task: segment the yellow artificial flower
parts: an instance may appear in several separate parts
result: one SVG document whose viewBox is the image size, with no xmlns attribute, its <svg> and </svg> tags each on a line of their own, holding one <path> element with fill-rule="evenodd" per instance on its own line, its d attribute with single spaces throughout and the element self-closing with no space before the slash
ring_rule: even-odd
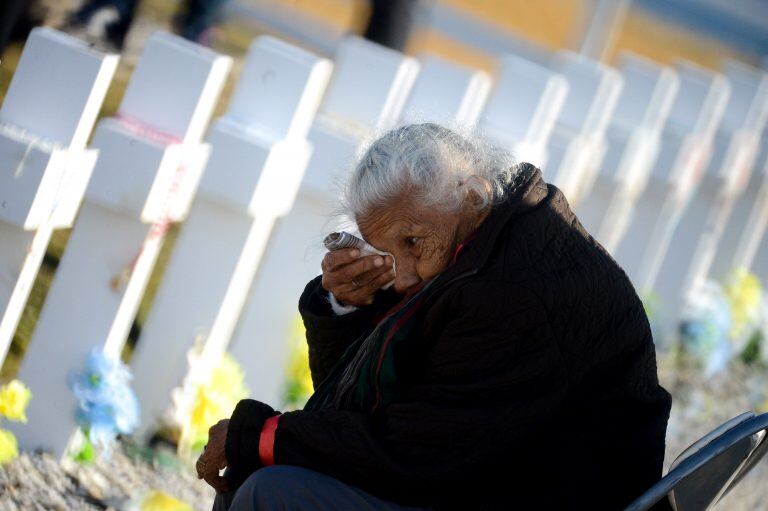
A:
<svg viewBox="0 0 768 511">
<path fill-rule="evenodd" d="M 211 426 L 223 418 L 228 417 L 227 410 L 228 400 L 214 394 L 205 386 L 200 385 L 197 390 L 195 400 L 190 419 L 190 434 L 196 441 L 201 434 L 205 434 Z"/>
<path fill-rule="evenodd" d="M 25 414 L 25 410 L 31 398 L 31 392 L 23 383 L 15 379 L 0 387 L 0 415 L 4 416 L 11 421 L 26 422 L 27 418 Z"/>
<path fill-rule="evenodd" d="M 308 348 L 306 340 L 305 328 L 299 316 L 292 326 L 291 333 L 291 350 L 288 361 L 287 370 L 287 378 L 284 399 L 286 407 L 291 408 L 299 408 L 303 406 L 312 394 L 314 390 L 309 364 Z"/>
<path fill-rule="evenodd" d="M 191 506 L 161 491 L 153 491 L 143 499 L 140 507 L 140 511 L 191 511 L 194 509 Z"/>
<path fill-rule="evenodd" d="M 18 448 L 17 441 L 12 432 L 4 429 L 0 429 L 0 465 L 4 464 L 14 459 L 18 456 Z"/>
<path fill-rule="evenodd" d="M 731 274 L 725 287 L 725 291 L 730 304 L 732 320 L 731 336 L 737 338 L 745 334 L 745 330 L 754 319 L 759 310 L 762 288 L 759 280 L 755 275 L 744 268 L 737 268 Z"/>
<path fill-rule="evenodd" d="M 642 303 L 647 317 L 652 326 L 658 319 L 659 314 L 662 309 L 662 301 L 660 295 L 651 291 L 642 294 Z"/>
<path fill-rule="evenodd" d="M 243 370 L 236 360 L 230 354 L 225 354 L 212 372 L 210 379 L 207 385 L 214 393 L 236 397 L 238 401 L 247 396 L 249 392 L 244 383 L 245 374 Z"/>
<path fill-rule="evenodd" d="M 249 391 L 244 382 L 244 372 L 241 367 L 231 355 L 225 354 L 212 372 L 207 382 L 196 389 L 195 400 L 190 414 L 189 421 L 184 430 L 184 442 L 194 449 L 194 445 L 206 443 L 209 428 L 222 419 L 230 416 L 238 402 L 248 396 Z"/>
</svg>

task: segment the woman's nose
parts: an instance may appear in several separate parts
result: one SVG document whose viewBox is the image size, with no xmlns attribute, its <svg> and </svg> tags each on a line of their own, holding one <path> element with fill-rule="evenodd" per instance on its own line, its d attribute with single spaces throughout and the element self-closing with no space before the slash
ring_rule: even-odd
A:
<svg viewBox="0 0 768 511">
<path fill-rule="evenodd" d="M 396 273 L 395 280 L 393 286 L 395 291 L 400 294 L 404 293 L 411 287 L 419 283 L 420 280 L 416 274 L 408 271 L 401 271 L 398 266 Z"/>
</svg>

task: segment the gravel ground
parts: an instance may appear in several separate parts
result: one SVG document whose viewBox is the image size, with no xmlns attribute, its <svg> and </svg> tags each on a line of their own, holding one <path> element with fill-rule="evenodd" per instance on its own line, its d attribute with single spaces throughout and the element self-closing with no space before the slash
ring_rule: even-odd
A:
<svg viewBox="0 0 768 511">
<path fill-rule="evenodd" d="M 766 412 L 768 393 L 768 368 L 748 366 L 733 360 L 727 369 L 718 375 L 707 376 L 692 368 L 677 363 L 669 357 L 660 357 L 659 362 L 659 376 L 662 384 L 673 396 L 673 407 L 667 430 L 665 465 L 665 473 L 672 462 L 685 448 L 725 421 L 746 411 L 755 410 Z M 738 486 L 715 507 L 715 511 L 768 511 L 768 457 L 765 457 Z"/>
<path fill-rule="evenodd" d="M 81 465 L 71 462 L 60 464 L 50 455 L 42 453 L 24 453 L 16 460 L 0 469 L 0 511 L 68 510 L 128 510 L 137 509 L 142 499 L 151 491 L 162 491 L 190 505 L 197 510 L 210 511 L 214 495 L 213 490 L 194 476 L 176 457 L 165 451 L 150 452 L 125 443 L 108 458 L 101 459 L 90 465 Z"/>
</svg>

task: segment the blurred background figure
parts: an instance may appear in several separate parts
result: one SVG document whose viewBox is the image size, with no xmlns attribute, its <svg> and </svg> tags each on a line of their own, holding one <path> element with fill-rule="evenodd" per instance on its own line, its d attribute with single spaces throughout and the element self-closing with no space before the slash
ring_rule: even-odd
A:
<svg viewBox="0 0 768 511">
<path fill-rule="evenodd" d="M 364 37 L 372 41 L 391 48 L 402 51 L 405 47 L 414 18 L 418 0 L 371 0 L 371 15 L 365 32 Z"/>
<path fill-rule="evenodd" d="M 102 40 L 117 49 L 122 49 L 127 34 L 133 21 L 138 2 L 138 0 L 90 0 L 83 4 L 72 16 L 66 29 L 74 34 L 80 29 L 90 39 Z"/>
<path fill-rule="evenodd" d="M 4 0 L 0 5 L 0 56 L 2 54 L 9 43 L 16 40 L 22 41 L 25 40 L 30 30 L 35 26 L 41 23 L 43 17 L 38 2 L 26 0 Z"/>
<path fill-rule="evenodd" d="M 181 35 L 187 39 L 203 44 L 207 45 L 210 39 L 210 33 L 217 19 L 217 15 L 220 9 L 229 0 L 188 0 L 186 12 L 179 19 L 178 30 Z"/>
<path fill-rule="evenodd" d="M 100 43 L 108 48 L 122 50 L 139 6 L 139 0 L 89 0 L 84 3 L 71 15 L 65 28 L 69 32 L 80 33 L 96 44 Z M 228 0 L 189 0 L 180 3 L 179 10 L 173 20 L 174 29 L 186 39 L 209 46 L 214 24 L 217 20 L 217 12 Z"/>
</svg>

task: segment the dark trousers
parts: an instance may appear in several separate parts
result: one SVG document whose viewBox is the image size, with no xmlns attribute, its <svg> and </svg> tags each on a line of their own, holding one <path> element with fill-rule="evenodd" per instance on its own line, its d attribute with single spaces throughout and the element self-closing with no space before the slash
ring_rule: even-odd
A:
<svg viewBox="0 0 768 511">
<path fill-rule="evenodd" d="M 389 511 L 425 510 L 425 508 L 408 507 L 382 500 L 358 488 L 346 484 L 329 476 L 308 469 L 287 465 L 276 465 L 260 469 L 253 473 L 236 492 L 217 495 L 212 511 L 254 511 L 277 510 L 316 511 L 326 510 Z"/>
</svg>

